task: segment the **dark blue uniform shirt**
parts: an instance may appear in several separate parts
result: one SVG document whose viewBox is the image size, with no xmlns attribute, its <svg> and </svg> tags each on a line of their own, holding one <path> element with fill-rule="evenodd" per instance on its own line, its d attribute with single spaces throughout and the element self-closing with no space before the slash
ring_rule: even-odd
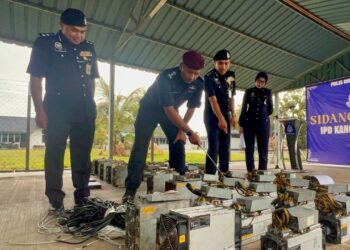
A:
<svg viewBox="0 0 350 250">
<path fill-rule="evenodd" d="M 99 77 L 96 54 L 92 43 L 86 40 L 78 45 L 72 44 L 60 31 L 56 34 L 52 33 L 42 34 L 38 37 L 34 43 L 30 61 L 27 71 L 33 76 L 46 78 L 46 91 L 44 101 L 44 107 L 48 116 L 64 115 L 70 122 L 81 122 L 87 119 L 94 119 L 96 115 L 96 107 L 92 93 L 92 88 L 94 79 Z"/>
<path fill-rule="evenodd" d="M 273 112 L 272 97 L 271 90 L 266 88 L 259 89 L 256 87 L 252 87 L 254 88 L 247 89 L 244 95 L 241 114 L 239 120 L 239 124 L 241 127 L 250 126 L 263 125 L 269 121 L 269 117 Z"/>
<path fill-rule="evenodd" d="M 216 96 L 220 109 L 223 115 L 228 119 L 230 108 L 230 99 L 235 95 L 236 91 L 235 73 L 232 71 L 227 71 L 226 75 L 221 75 L 214 69 L 206 74 L 204 78 L 205 85 L 204 85 L 206 96 L 205 101 L 206 99 L 205 106 L 205 120 L 208 121 L 213 122 L 216 124 L 218 120 L 213 111 L 208 98 L 214 96 Z"/>
<path fill-rule="evenodd" d="M 147 91 L 145 95 L 141 100 L 141 104 L 155 109 L 161 109 L 168 106 L 173 106 L 177 109 L 185 102 L 187 101 L 187 108 L 193 108 L 200 107 L 201 103 L 201 97 L 203 90 L 203 78 L 199 77 L 194 81 L 190 84 L 185 82 L 182 77 L 179 67 L 167 69 L 160 73 L 155 81 L 152 85 Z"/>
</svg>

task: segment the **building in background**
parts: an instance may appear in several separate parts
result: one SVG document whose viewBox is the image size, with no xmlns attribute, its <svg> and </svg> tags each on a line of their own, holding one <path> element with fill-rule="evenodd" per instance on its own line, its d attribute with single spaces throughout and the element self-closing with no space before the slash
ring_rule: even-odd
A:
<svg viewBox="0 0 350 250">
<path fill-rule="evenodd" d="M 168 151 L 169 150 L 168 145 L 168 141 L 164 133 L 160 127 L 159 125 L 155 130 L 154 133 L 154 142 L 158 147 L 159 148 L 164 151 Z M 242 150 L 242 148 L 240 148 L 240 136 L 238 130 L 231 130 L 231 150 Z M 191 144 L 187 138 L 185 146 L 185 150 L 196 150 L 197 146 Z M 202 145 L 202 148 L 207 149 L 208 145 L 208 140 L 206 136 L 201 136 Z"/>
<path fill-rule="evenodd" d="M 26 140 L 27 136 L 26 137 L 27 125 L 27 118 L 25 117 L 0 116 L 0 149 L 7 149 L 24 148 L 26 144 Z M 35 119 L 30 117 L 30 148 L 40 148 L 44 147 L 44 136 L 42 130 L 36 126 Z"/>
</svg>

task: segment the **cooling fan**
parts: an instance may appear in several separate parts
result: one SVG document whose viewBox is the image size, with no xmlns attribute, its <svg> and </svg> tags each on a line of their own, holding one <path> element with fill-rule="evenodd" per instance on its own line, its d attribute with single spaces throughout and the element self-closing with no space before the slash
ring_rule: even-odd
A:
<svg viewBox="0 0 350 250">
<path fill-rule="evenodd" d="M 159 229 L 159 241 L 161 250 L 173 250 L 188 249 L 183 245 L 186 245 L 187 231 L 186 220 L 175 215 L 167 214 L 162 214 L 160 218 Z"/>
<path fill-rule="evenodd" d="M 267 240 L 263 241 L 261 249 L 266 250 L 274 250 L 279 249 L 278 246 L 277 242 L 275 242 L 270 240 Z"/>
</svg>

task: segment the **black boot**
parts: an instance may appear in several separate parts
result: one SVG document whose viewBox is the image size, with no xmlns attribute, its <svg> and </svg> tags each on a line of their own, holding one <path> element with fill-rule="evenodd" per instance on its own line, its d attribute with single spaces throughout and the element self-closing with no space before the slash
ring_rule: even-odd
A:
<svg viewBox="0 0 350 250">
<path fill-rule="evenodd" d="M 136 190 L 128 189 L 127 188 L 122 198 L 122 203 L 124 204 L 128 202 L 133 202 L 136 194 Z"/>
</svg>

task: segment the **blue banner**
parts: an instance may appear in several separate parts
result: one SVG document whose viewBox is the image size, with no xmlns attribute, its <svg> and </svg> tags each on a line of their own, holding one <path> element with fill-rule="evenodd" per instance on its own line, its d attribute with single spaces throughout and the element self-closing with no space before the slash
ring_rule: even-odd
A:
<svg viewBox="0 0 350 250">
<path fill-rule="evenodd" d="M 346 78 L 322 83 L 314 86 L 306 87 L 307 129 L 308 162 L 312 162 L 345 165 L 350 165 L 350 78 Z"/>
</svg>

